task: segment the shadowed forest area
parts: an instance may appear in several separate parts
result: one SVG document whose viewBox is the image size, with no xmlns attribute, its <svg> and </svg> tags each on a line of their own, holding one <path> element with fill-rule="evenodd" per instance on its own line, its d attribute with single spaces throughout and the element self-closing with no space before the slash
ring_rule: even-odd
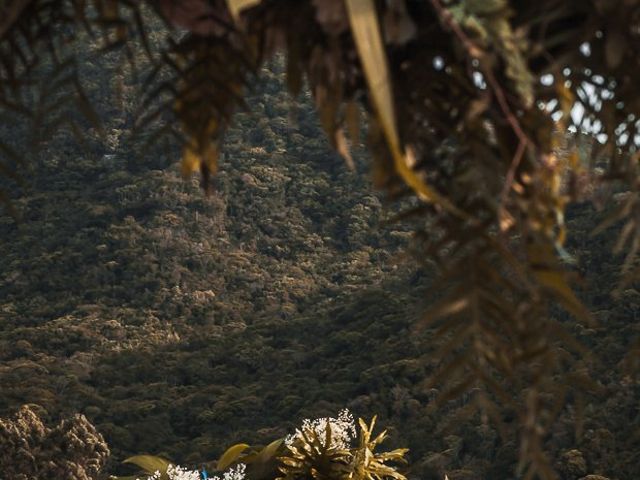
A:
<svg viewBox="0 0 640 480">
<path fill-rule="evenodd" d="M 36 24 L 43 36 L 61 34 L 72 57 L 44 56 L 19 68 L 6 59 L 38 44 L 27 28 L 29 11 L 54 7 L 39 1 L 0 4 L 0 36 L 0 403 L 0 480 L 104 480 L 118 474 L 120 479 L 207 480 L 207 470 L 230 480 L 628 480 L 640 477 L 639 289 L 640 189 L 637 148 L 627 144 L 638 124 L 632 114 L 612 133 L 619 111 L 595 126 L 603 103 L 623 112 L 632 78 L 615 83 L 625 55 L 611 25 L 599 30 L 591 12 L 549 1 L 551 17 L 528 15 L 539 7 L 527 2 L 321 0 L 288 2 L 289 12 L 273 1 L 149 2 L 134 28 L 124 20 L 128 2 L 92 2 L 86 19 L 74 0 L 74 20 L 49 12 L 55 29 Z M 601 95 L 601 105 L 582 120 L 574 121 L 577 104 Z M 558 68 L 562 41 L 581 67 Z M 602 54 L 611 77 L 581 65 Z M 66 36 L 71 23 L 87 19 L 99 26 Z M 596 1 L 592 7 L 599 22 L 608 9 Z M 163 460 L 192 470 L 170 472 Z M 579 82 L 590 83 L 592 90 L 581 97 Z M 371 453 L 384 438 L 386 429 L 385 453 Z M 539 38 L 533 49 L 523 39 Z"/>
</svg>

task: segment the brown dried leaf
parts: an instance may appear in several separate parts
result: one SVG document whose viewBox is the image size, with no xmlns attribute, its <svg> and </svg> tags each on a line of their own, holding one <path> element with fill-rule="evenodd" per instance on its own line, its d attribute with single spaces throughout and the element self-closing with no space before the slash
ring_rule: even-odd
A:
<svg viewBox="0 0 640 480">
<path fill-rule="evenodd" d="M 345 135 L 343 129 L 337 128 L 334 134 L 334 140 L 335 146 L 338 152 L 345 161 L 346 164 L 350 171 L 355 171 L 355 164 L 351 154 L 349 145 Z"/>
</svg>

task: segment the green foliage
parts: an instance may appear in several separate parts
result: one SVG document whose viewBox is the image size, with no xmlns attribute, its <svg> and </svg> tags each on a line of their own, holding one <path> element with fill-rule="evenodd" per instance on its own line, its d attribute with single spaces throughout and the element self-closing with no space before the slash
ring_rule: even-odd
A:
<svg viewBox="0 0 640 480">
<path fill-rule="evenodd" d="M 154 170 L 163 159 L 138 160 L 125 131 L 115 151 L 91 139 L 90 150 L 110 158 L 95 158 L 80 148 L 71 137 L 60 135 L 42 147 L 52 154 L 41 161 L 33 177 L 37 192 L 14 193 L 25 220 L 18 228 L 8 217 L 2 220 L 0 249 L 5 273 L 1 285 L 3 323 L 0 335 L 0 408 L 4 413 L 34 396 L 53 415 L 83 411 L 106 437 L 117 460 L 142 452 L 162 452 L 169 458 L 184 458 L 197 463 L 218 454 L 221 446 L 257 432 L 257 443 L 284 434 L 293 417 L 321 415 L 357 397 L 358 370 L 350 371 L 348 364 L 365 371 L 375 363 L 360 355 L 363 332 L 370 331 L 369 349 L 390 332 L 381 323 L 367 324 L 379 316 L 399 330 L 407 327 L 410 299 L 405 306 L 383 293 L 383 283 L 400 293 L 413 270 L 398 264 L 397 252 L 407 233 L 398 227 L 390 232 L 375 227 L 386 214 L 379 198 L 370 192 L 366 175 L 347 171 L 324 139 L 308 101 L 297 106 L 289 137 L 278 137 L 277 151 L 269 153 L 258 147 L 246 149 L 249 127 L 262 122 L 271 132 L 289 113 L 282 76 L 274 66 L 249 100 L 256 113 L 239 115 L 238 124 L 227 132 L 227 159 L 221 167 L 216 192 L 204 199 L 195 183 L 185 183 L 177 172 Z M 398 337 L 377 354 L 385 362 L 418 354 L 415 349 L 397 346 Z M 384 394 L 362 413 L 388 409 Z M 114 67 L 109 63 L 93 66 L 106 79 Z M 259 104 L 285 105 L 267 114 Z M 89 90 L 103 104 L 107 92 Z M 322 385 L 316 379 L 316 367 L 327 377 Z M 120 127 L 120 117 L 104 127 Z M 362 170 L 361 151 L 353 154 Z M 344 338 L 341 325 L 354 330 Z M 59 168 L 63 159 L 75 168 Z M 327 345 L 314 341 L 326 337 Z"/>
<path fill-rule="evenodd" d="M 82 411 L 106 438 L 115 462 L 139 452 L 155 452 L 196 465 L 220 455 L 222 447 L 251 437 L 259 445 L 286 434 L 294 419 L 326 415 L 346 404 L 368 417 L 378 411 L 391 433 L 391 447 L 411 447 L 411 474 L 430 480 L 470 470 L 482 478 L 502 479 L 517 463 L 517 436 L 503 441 L 473 410 L 481 389 L 435 405 L 450 383 L 430 385 L 424 380 L 441 366 L 435 349 L 451 339 L 442 331 L 442 343 L 434 339 L 437 329 L 411 330 L 412 323 L 421 317 L 423 286 L 434 285 L 429 274 L 398 264 L 397 244 L 411 236 L 393 224 L 389 233 L 374 227 L 385 211 L 367 189 L 366 178 L 345 172 L 339 159 L 329 153 L 306 103 L 298 107 L 298 126 L 291 129 L 304 140 L 289 139 L 289 148 L 299 153 L 300 159 L 281 154 L 242 156 L 245 127 L 268 117 L 263 113 L 244 115 L 240 127 L 228 131 L 228 157 L 221 175 L 228 210 L 218 208 L 218 195 L 203 200 L 196 185 L 185 185 L 175 172 L 126 171 L 124 164 L 131 153 L 123 147 L 111 162 L 87 158 L 67 136 L 58 140 L 78 170 L 60 169 L 46 162 L 35 178 L 39 191 L 23 194 L 16 203 L 29 221 L 17 229 L 9 219 L 3 219 L 0 244 L 4 273 L 0 293 L 3 322 L 0 334 L 0 401 L 3 413 L 35 397 L 52 416 Z M 562 472 L 564 451 L 579 449 L 587 462 L 588 472 L 606 472 L 610 478 L 632 478 L 637 466 L 633 436 L 637 386 L 620 367 L 637 333 L 632 317 L 640 296 L 631 286 L 614 302 L 605 293 L 615 281 L 620 259 L 609 254 L 615 242 L 615 227 L 594 238 L 588 234 L 604 215 L 585 203 L 568 211 L 567 222 L 572 232 L 566 248 L 586 268 L 582 297 L 588 300 L 599 326 L 580 329 L 559 312 L 553 317 L 603 361 L 582 363 L 580 368 L 606 389 L 603 396 L 583 395 L 581 410 L 565 409 L 559 413 L 545 446 Z M 284 102 L 285 92 L 277 89 L 277 73 L 269 73 L 271 84 L 255 88 L 273 93 L 251 97 L 251 105 Z M 286 219 L 268 216 L 269 208 L 287 208 Z M 288 254 L 260 248 L 296 244 Z M 582 411 L 582 438 L 575 438 L 576 417 Z M 254 185 L 238 180 L 247 169 L 258 182 Z M 540 397 L 550 408 L 565 392 L 559 390 L 556 398 Z M 182 272 L 180 291 L 174 289 L 174 271 Z M 254 301 L 274 303 L 271 311 L 261 310 Z M 512 379 L 527 381 L 525 366 Z M 327 194 L 331 185 L 342 193 L 335 199 Z M 265 286 L 247 294 L 254 281 Z M 288 203 L 279 203 L 281 192 L 287 192 Z M 286 320 L 279 314 L 283 305 L 289 313 Z M 270 234 L 267 219 L 276 227 Z"/>
<path fill-rule="evenodd" d="M 354 473 L 351 478 L 363 480 L 381 480 L 387 478 L 392 478 L 395 480 L 406 480 L 406 477 L 398 472 L 395 468 L 385 464 L 388 462 L 405 462 L 405 456 L 408 451 L 406 448 L 396 449 L 392 451 L 383 453 L 376 453 L 375 450 L 385 439 L 387 434 L 386 430 L 372 438 L 373 431 L 377 417 L 374 416 L 369 426 L 361 419 L 358 420 L 360 428 L 359 444 L 353 453 L 352 465 L 354 469 Z"/>
<path fill-rule="evenodd" d="M 330 143 L 348 159 L 344 130 L 354 131 L 353 102 L 363 100 L 368 114 L 368 141 L 373 160 L 374 183 L 394 199 L 408 197 L 410 206 L 402 218 L 416 218 L 416 256 L 446 284 L 439 307 L 429 317 L 446 343 L 442 350 L 444 366 L 431 383 L 452 377 L 455 383 L 444 388 L 452 394 L 472 396 L 474 405 L 500 425 L 504 417 L 518 419 L 513 428 L 521 437 L 521 467 L 531 476 L 552 477 L 550 462 L 541 453 L 560 405 L 544 399 L 561 395 L 572 376 L 572 361 L 590 363 L 572 333 L 594 327 L 574 288 L 576 275 L 566 260 L 566 206 L 587 199 L 586 191 L 609 182 L 613 191 L 627 191 L 622 203 L 601 227 L 624 223 L 615 251 L 627 251 L 618 294 L 637 281 L 639 241 L 637 144 L 638 116 L 636 59 L 638 6 L 636 2 L 478 1 L 383 2 L 357 1 L 234 2 L 232 12 L 223 1 L 150 2 L 171 25 L 184 28 L 151 56 L 139 127 L 158 125 L 161 132 L 174 133 L 179 125 L 184 171 L 201 170 L 205 189 L 210 190 L 210 174 L 218 167 L 219 147 L 252 76 L 278 51 L 286 51 L 287 83 L 295 94 L 307 80 Z M 30 74 L 42 51 L 49 47 L 54 68 L 56 55 L 80 31 L 102 33 L 105 47 L 131 45 L 136 31 L 149 51 L 147 19 L 157 20 L 134 1 L 87 2 L 59 0 L 3 3 L 1 98 L 9 112 L 25 111 L 16 99 L 23 92 L 32 93 Z M 571 126 L 579 130 L 588 123 L 608 140 L 594 155 L 598 171 L 560 136 Z M 273 257 L 293 259 L 297 250 L 281 246 L 273 231 L 273 215 L 263 210 L 258 217 L 269 238 L 260 246 Z M 135 219 L 146 211 L 145 203 L 126 188 L 119 192 L 135 220 L 110 232 L 115 240 L 123 238 L 123 231 L 142 233 Z M 278 122 L 273 122 L 266 133 L 254 128 L 247 140 L 266 143 L 267 153 L 279 152 Z M 254 165 L 244 184 L 258 190 L 278 175 Z M 5 175 L 16 176 L 19 150 L 3 144 Z M 114 281 L 127 273 L 110 261 L 110 280 L 124 297 L 128 292 Z M 155 268 L 178 281 L 189 274 L 177 266 L 168 275 L 164 258 Z M 77 87 L 78 108 L 95 125 L 95 116 Z M 257 367 L 259 356 L 250 350 L 241 357 L 249 371 Z M 264 295 L 257 308 L 275 312 L 281 305 Z M 236 403 L 212 408 L 211 417 L 231 415 Z M 556 320 L 558 307 L 576 318 L 567 328 Z M 286 187 L 274 192 L 273 210 L 285 204 Z M 576 101 L 586 110 L 582 119 L 573 120 L 570 111 Z M 241 282 L 260 292 L 260 283 L 247 272 Z M 308 237 L 302 247 L 313 252 L 323 238 Z M 249 260 L 239 252 L 232 267 L 248 269 Z M 299 284 L 295 295 L 304 296 L 311 290 Z M 345 235 L 350 242 L 360 238 L 357 231 Z M 155 275 L 145 277 L 152 293 Z M 310 212 L 319 200 L 308 198 Z M 244 240 L 247 232 L 237 231 L 236 238 Z M 237 205 L 235 210 L 241 217 L 245 205 Z M 165 121 L 170 111 L 177 121 Z M 478 385 L 486 392 L 475 396 Z"/>
<path fill-rule="evenodd" d="M 359 418 L 360 433 L 357 447 L 352 448 L 341 439 L 335 440 L 334 437 L 341 435 L 342 426 L 332 423 L 330 419 L 319 419 L 315 422 L 325 420 L 320 429 L 317 424 L 305 423 L 296 433 L 285 440 L 279 439 L 272 442 L 261 449 L 253 449 L 247 444 L 236 444 L 228 448 L 218 461 L 216 467 L 217 471 L 223 471 L 233 465 L 246 464 L 246 477 L 250 480 L 299 480 L 307 479 L 322 480 L 383 480 L 387 479 L 404 480 L 407 478 L 386 462 L 407 463 L 404 457 L 409 449 L 399 449 L 382 453 L 375 452 L 376 448 L 383 442 L 386 436 L 386 430 L 372 439 L 376 416 L 369 425 Z M 142 474 L 151 475 L 158 470 L 161 474 L 160 479 L 167 479 L 167 469 L 171 463 L 162 458 L 148 455 L 140 455 L 129 458 L 124 462 L 134 464 L 142 469 Z M 118 480 L 124 480 L 135 477 L 112 477 Z"/>
</svg>

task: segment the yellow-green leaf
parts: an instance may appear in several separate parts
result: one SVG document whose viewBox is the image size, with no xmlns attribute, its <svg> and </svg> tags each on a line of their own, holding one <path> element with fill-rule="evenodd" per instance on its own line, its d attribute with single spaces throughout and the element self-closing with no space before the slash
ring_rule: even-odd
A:
<svg viewBox="0 0 640 480">
<path fill-rule="evenodd" d="M 562 119 L 563 122 L 567 123 L 570 117 L 571 110 L 575 104 L 575 97 L 573 93 L 565 84 L 564 80 L 560 79 L 555 82 L 555 88 L 559 101 L 560 106 L 560 110 L 563 114 Z"/>
<path fill-rule="evenodd" d="M 345 0 L 352 32 L 372 100 L 381 126 L 393 158 L 396 171 L 421 199 L 438 204 L 455 215 L 466 218 L 465 214 L 420 179 L 411 168 L 412 163 L 409 150 L 403 153 L 400 146 L 398 134 L 396 126 L 391 86 L 386 56 L 379 27 L 374 0 Z"/>
<path fill-rule="evenodd" d="M 279 439 L 272 442 L 262 449 L 259 453 L 256 459 L 257 462 L 266 462 L 275 457 L 278 450 L 284 441 L 284 439 Z"/>
<path fill-rule="evenodd" d="M 172 463 L 167 460 L 160 457 L 149 455 L 138 455 L 136 456 L 130 457 L 124 460 L 123 463 L 130 463 L 139 467 L 149 474 L 153 474 L 156 470 L 161 473 L 161 479 L 167 479 L 166 473 L 168 466 Z"/>
<path fill-rule="evenodd" d="M 242 452 L 244 452 L 249 446 L 248 444 L 240 443 L 241 444 L 236 444 L 228 448 L 220 458 L 217 464 L 217 470 L 224 470 L 238 459 Z"/>
<path fill-rule="evenodd" d="M 181 172 L 184 177 L 188 176 L 192 173 L 197 171 L 200 169 L 201 159 L 191 146 L 188 145 L 184 147 L 183 152 L 181 163 Z"/>
<path fill-rule="evenodd" d="M 535 269 L 534 273 L 537 280 L 542 286 L 547 288 L 553 293 L 564 308 L 578 318 L 584 320 L 590 320 L 590 314 L 588 310 L 576 296 L 572 289 L 567 283 L 564 272 L 551 269 Z"/>
<path fill-rule="evenodd" d="M 375 5 L 373 0 L 346 0 L 346 4 L 353 35 L 374 104 L 379 118 L 391 148 L 399 148 L 394 113 L 386 56 L 379 28 Z"/>
<path fill-rule="evenodd" d="M 260 3 L 262 0 L 227 0 L 227 4 L 230 11 L 234 19 L 237 20 L 241 11 L 245 9 L 250 8 Z"/>
</svg>

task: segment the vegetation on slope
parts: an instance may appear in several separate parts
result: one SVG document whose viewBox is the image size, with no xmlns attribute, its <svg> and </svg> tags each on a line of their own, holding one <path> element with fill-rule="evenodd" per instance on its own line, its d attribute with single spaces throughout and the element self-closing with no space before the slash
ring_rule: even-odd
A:
<svg viewBox="0 0 640 480">
<path fill-rule="evenodd" d="M 410 212 L 420 219 L 416 252 L 441 274 L 445 288 L 428 317 L 450 336 L 436 380 L 447 378 L 446 396 L 465 396 L 499 427 L 511 423 L 519 438 L 520 466 L 531 477 L 556 478 L 543 448 L 563 402 L 567 385 L 589 384 L 582 364 L 590 362 L 567 331 L 594 326 L 590 313 L 575 295 L 571 266 L 567 268 L 565 206 L 582 201 L 585 187 L 612 181 L 631 190 L 609 221 L 626 223 L 617 245 L 630 251 L 624 262 L 624 288 L 631 289 L 636 278 L 639 247 L 637 141 L 638 119 L 633 64 L 638 25 L 639 11 L 636 2 L 594 2 L 578 3 L 513 1 L 385 2 L 370 0 L 318 0 L 282 2 L 241 0 L 135 2 L 58 0 L 17 0 L 1 5 L 6 18 L 0 26 L 0 98 L 4 110 L 34 119 L 31 139 L 38 143 L 42 132 L 52 125 L 40 121 L 50 113 L 51 123 L 67 123 L 77 130 L 79 121 L 61 107 L 72 99 L 94 127 L 98 125 L 75 75 L 75 63 L 59 56 L 78 53 L 68 47 L 79 31 L 98 32 L 106 47 L 126 46 L 131 58 L 139 58 L 131 41 L 148 40 L 155 20 L 147 7 L 155 8 L 178 31 L 164 39 L 165 55 L 150 56 L 161 75 L 147 84 L 145 113 L 171 132 L 179 124 L 184 172 L 200 170 L 206 191 L 219 162 L 221 140 L 252 76 L 278 50 L 286 50 L 288 86 L 295 93 L 307 79 L 325 131 L 332 144 L 347 157 L 343 129 L 357 126 L 356 100 L 363 103 L 370 117 L 369 144 L 373 159 L 375 183 L 394 198 L 408 194 L 421 203 Z M 564 152 L 555 130 L 570 126 L 596 129 L 607 141 L 600 171 L 582 161 L 574 148 Z M 77 96 L 52 93 L 34 97 L 33 72 L 46 48 L 55 73 L 41 83 L 46 87 L 73 86 Z M 12 142 L 1 142 L 3 176 L 14 178 L 22 156 L 11 149 Z M 261 128 L 253 131 L 269 153 L 278 151 L 276 138 L 265 137 Z M 574 323 L 559 323 L 558 305 L 574 315 Z M 580 104 L 586 115 L 574 115 L 573 106 Z M 113 259 L 116 278 L 125 276 Z M 273 236 L 270 225 L 262 225 L 266 235 Z M 578 396 L 569 408 L 581 409 Z M 133 204 L 131 219 L 141 214 Z M 67 154 L 56 165 L 64 167 Z"/>
<path fill-rule="evenodd" d="M 38 187 L 14 200 L 22 222 L 3 217 L 2 333 L 1 410 L 6 413 L 23 402 L 37 401 L 53 415 L 83 411 L 106 436 L 117 458 L 136 451 L 167 452 L 179 458 L 191 454 L 200 459 L 217 454 L 229 435 L 251 437 L 257 427 L 285 429 L 302 416 L 332 411 L 356 397 L 346 365 L 336 368 L 335 356 L 347 342 L 335 329 L 354 315 L 342 312 L 350 294 L 365 295 L 362 306 L 355 309 L 363 322 L 378 312 L 367 304 L 386 305 L 386 314 L 407 327 L 406 306 L 382 292 L 383 282 L 405 282 L 410 271 L 397 265 L 405 232 L 377 229 L 383 211 L 379 199 L 369 193 L 366 176 L 348 171 L 322 141 L 308 104 L 298 110 L 298 123 L 285 120 L 291 108 L 286 95 L 275 80 L 257 88 L 272 90 L 256 97 L 254 109 L 229 136 L 228 155 L 214 194 L 205 198 L 193 183 L 183 181 L 172 169 L 160 171 L 137 165 L 133 173 L 126 168 L 132 154 L 126 142 L 97 159 L 89 158 L 66 137 L 47 147 L 52 156 L 44 158 L 32 180 Z M 369 348 L 393 328 L 371 325 L 360 334 Z M 73 154 L 74 170 L 58 169 L 59 155 Z M 342 186 L 341 196 L 329 195 L 329 181 Z M 363 371 L 374 366 L 361 360 Z M 284 124 L 288 133 L 276 130 Z"/>
<path fill-rule="evenodd" d="M 23 222 L 3 217 L 0 247 L 2 261 L 0 345 L 0 414 L 7 414 L 23 403 L 39 403 L 52 419 L 81 411 L 104 434 L 113 453 L 110 472 L 127 456 L 139 453 L 163 454 L 179 462 L 195 465 L 216 458 L 229 445 L 240 440 L 264 444 L 287 433 L 303 418 L 330 416 L 346 405 L 359 416 L 378 414 L 391 431 L 391 446 L 410 446 L 411 474 L 424 478 L 509 479 L 518 455 L 515 436 L 503 439 L 469 408 L 475 392 L 435 408 L 441 384 L 430 385 L 427 379 L 442 360 L 434 356 L 433 330 L 415 331 L 424 289 L 437 298 L 439 286 L 430 287 L 424 271 L 403 263 L 401 249 L 409 235 L 398 223 L 379 229 L 380 220 L 390 215 L 369 191 L 367 175 L 349 172 L 322 139 L 307 101 L 292 106 L 275 73 L 264 71 L 269 80 L 257 86 L 251 101 L 252 113 L 240 114 L 237 128 L 229 130 L 225 156 L 213 195 L 205 198 L 194 183 L 182 180 L 171 168 L 160 170 L 130 158 L 138 149 L 112 124 L 112 144 L 88 146 L 101 157 L 93 158 L 64 136 L 52 140 L 32 180 L 37 187 L 20 194 L 15 203 Z M 568 246 L 588 275 L 583 297 L 594 306 L 601 326 L 592 330 L 575 327 L 575 335 L 602 358 L 602 364 L 587 365 L 600 388 L 597 396 L 585 396 L 581 434 L 576 440 L 575 411 L 564 409 L 547 444 L 563 477 L 573 480 L 595 471 L 614 478 L 628 478 L 637 466 L 634 422 L 638 383 L 614 366 L 625 358 L 635 330 L 632 317 L 640 296 L 633 288 L 621 292 L 624 302 L 612 303 L 604 292 L 614 280 L 618 261 L 607 254 L 613 232 L 591 239 L 587 234 L 593 226 L 593 210 L 586 203 L 569 216 L 575 233 Z M 174 146 L 153 146 L 150 162 L 159 166 L 169 162 Z M 62 160 L 74 163 L 74 169 L 58 169 Z"/>
</svg>

